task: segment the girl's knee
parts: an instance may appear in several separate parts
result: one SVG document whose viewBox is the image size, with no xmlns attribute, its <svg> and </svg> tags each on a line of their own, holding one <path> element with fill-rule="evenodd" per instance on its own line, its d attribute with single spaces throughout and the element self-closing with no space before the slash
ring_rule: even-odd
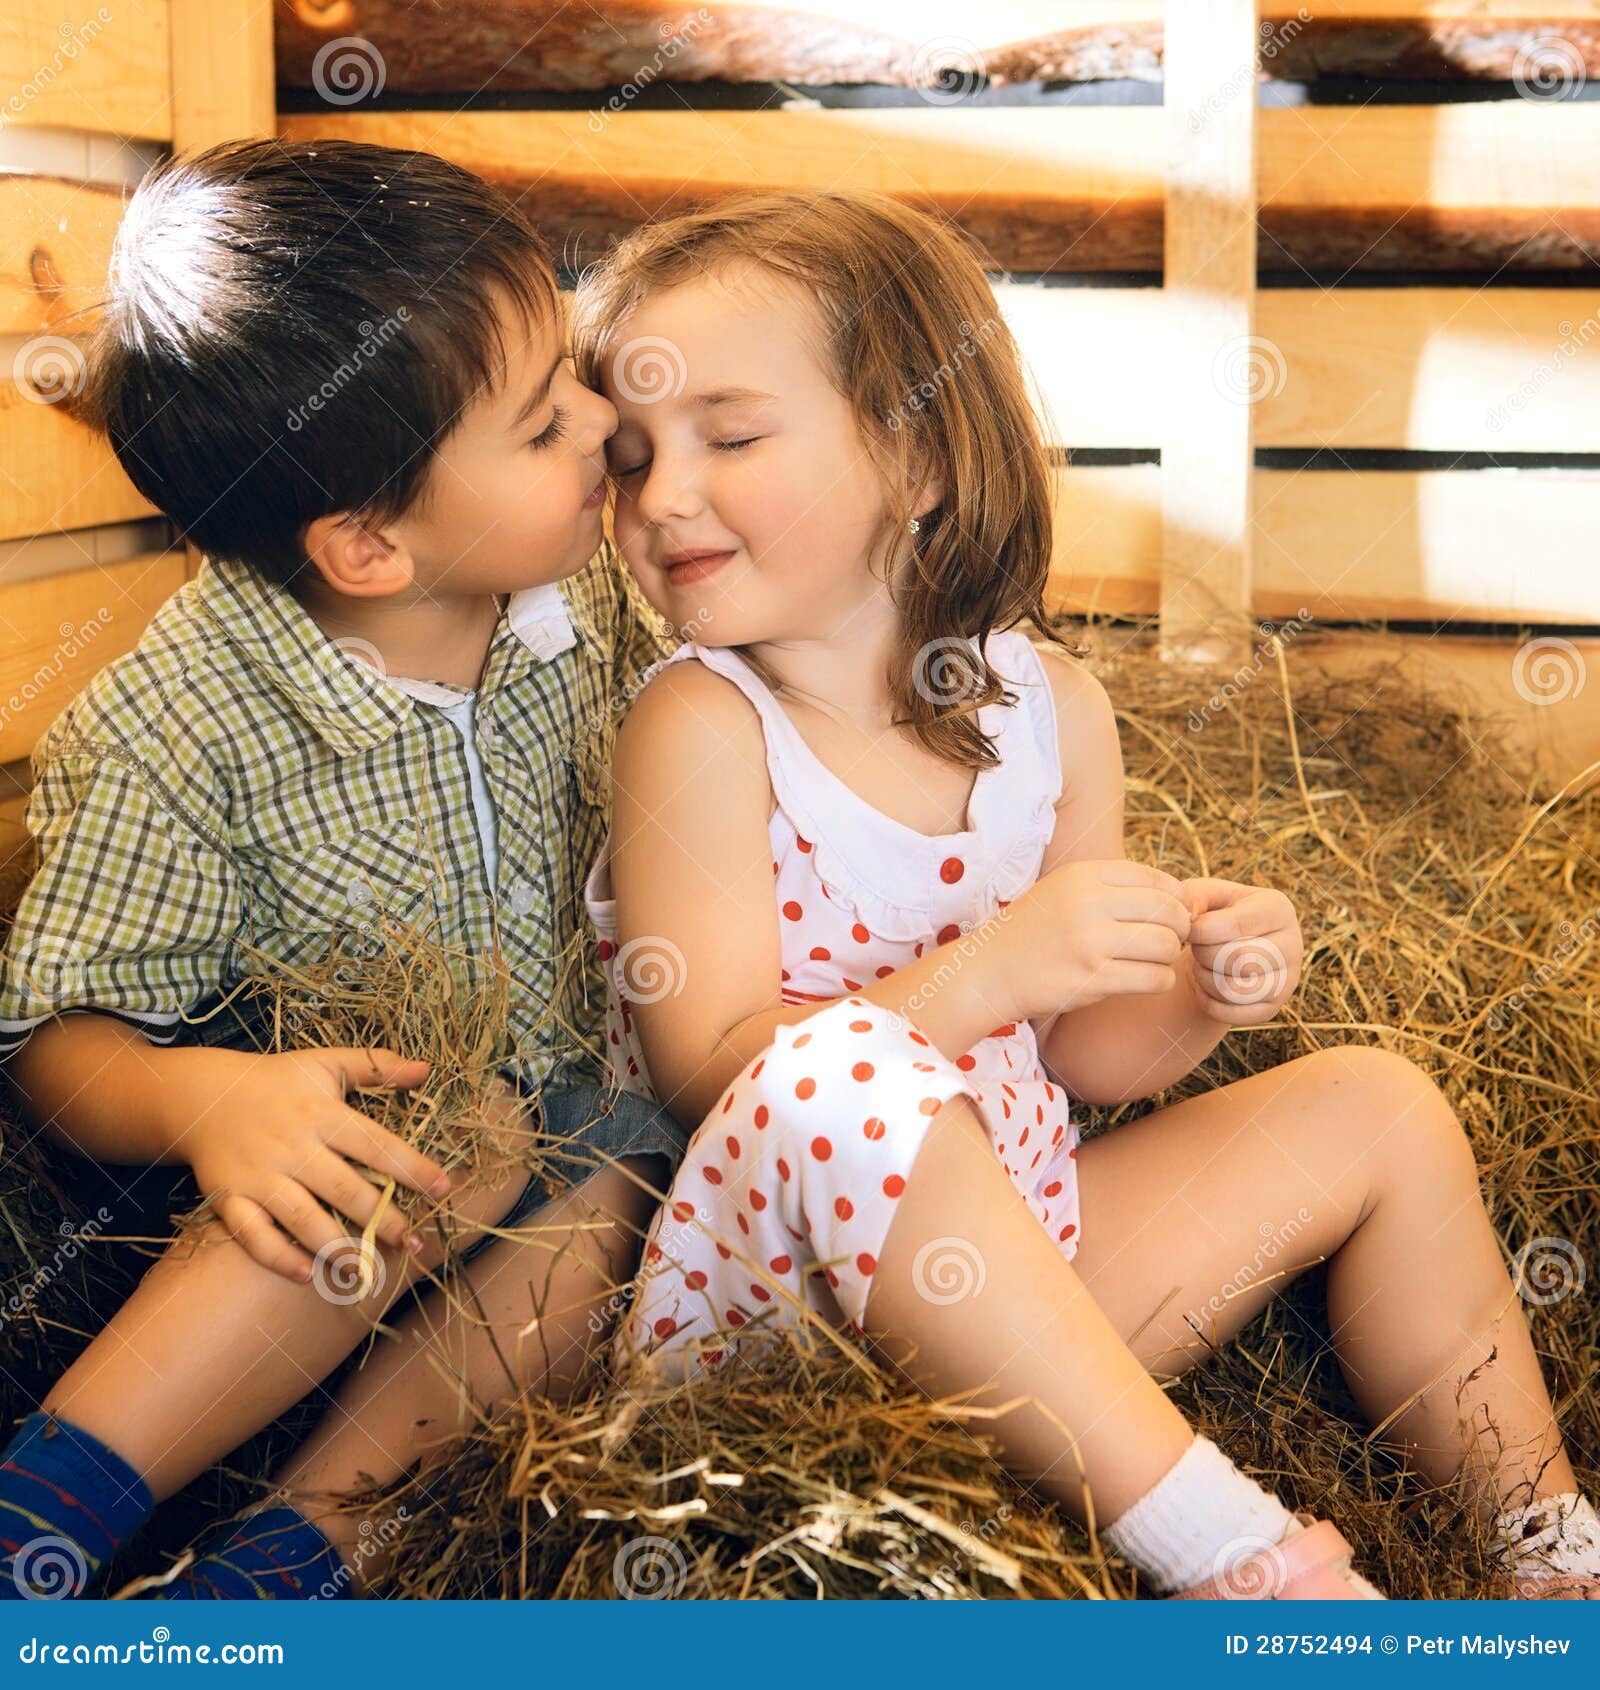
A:
<svg viewBox="0 0 1600 1690">
<path fill-rule="evenodd" d="M 1309 1058 L 1329 1085 L 1351 1098 L 1348 1114 L 1341 1107 L 1340 1118 L 1348 1121 L 1350 1130 L 1363 1134 L 1375 1155 L 1393 1162 L 1411 1175 L 1424 1166 L 1433 1174 L 1449 1173 L 1476 1178 L 1476 1162 L 1472 1146 L 1449 1100 L 1428 1073 L 1411 1059 L 1375 1046 L 1333 1046 Z"/>
</svg>

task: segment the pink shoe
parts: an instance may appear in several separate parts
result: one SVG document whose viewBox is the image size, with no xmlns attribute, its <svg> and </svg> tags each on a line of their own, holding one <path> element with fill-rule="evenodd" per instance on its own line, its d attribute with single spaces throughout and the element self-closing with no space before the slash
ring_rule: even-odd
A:
<svg viewBox="0 0 1600 1690">
<path fill-rule="evenodd" d="M 1517 1575 L 1512 1579 L 1516 1599 L 1545 1600 L 1600 1600 L 1600 1576 L 1578 1573 L 1545 1575 L 1529 1574 Z"/>
<path fill-rule="evenodd" d="M 1334 1525 L 1300 1513 L 1295 1517 L 1306 1528 L 1277 1544 L 1266 1544 L 1224 1566 L 1220 1555 L 1215 1576 L 1199 1585 L 1173 1594 L 1169 1600 L 1245 1599 L 1266 1600 L 1385 1599 L 1365 1580 L 1352 1571 L 1352 1548 Z"/>
</svg>

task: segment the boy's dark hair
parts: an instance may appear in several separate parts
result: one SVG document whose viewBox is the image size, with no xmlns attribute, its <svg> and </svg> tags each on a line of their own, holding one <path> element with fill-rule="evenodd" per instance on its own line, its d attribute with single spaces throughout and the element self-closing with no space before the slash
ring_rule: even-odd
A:
<svg viewBox="0 0 1600 1690">
<path fill-rule="evenodd" d="M 496 327 L 496 295 L 508 295 L 533 327 L 560 315 L 557 283 L 545 246 L 522 211 L 479 177 L 438 157 L 351 142 L 266 140 L 228 143 L 155 166 L 133 196 L 116 240 L 107 305 L 91 349 L 82 415 L 105 433 L 133 484 L 208 555 L 247 563 L 276 584 L 289 585 L 306 562 L 302 536 L 311 520 L 345 509 L 389 520 L 425 496 L 433 454 L 476 394 L 495 385 L 506 354 Z"/>
</svg>

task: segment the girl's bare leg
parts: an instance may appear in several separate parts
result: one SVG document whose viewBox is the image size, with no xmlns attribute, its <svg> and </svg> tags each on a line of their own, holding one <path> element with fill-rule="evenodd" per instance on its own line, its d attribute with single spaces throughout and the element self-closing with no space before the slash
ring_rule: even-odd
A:
<svg viewBox="0 0 1600 1690">
<path fill-rule="evenodd" d="M 1193 1440 L 1193 1430 L 1148 1373 L 1008 1179 L 971 1103 L 959 1096 L 946 1102 L 930 1126 L 884 1243 L 863 1323 L 883 1354 L 933 1397 L 969 1393 L 967 1400 L 986 1409 L 1018 1403 L 982 1429 L 997 1440 L 1006 1468 L 1059 1501 L 1077 1520 L 1108 1523 L 1143 1496 L 1174 1466 Z M 982 1290 L 954 1301 L 931 1298 L 927 1269 L 917 1259 L 930 1240 L 939 1240 L 965 1257 Z"/>
<path fill-rule="evenodd" d="M 1472 1151 L 1447 1100 L 1415 1064 L 1375 1048 L 1346 1046 L 1327 1049 L 1147 1116 L 1082 1145 L 1078 1159 L 1085 1233 L 1075 1262 L 1094 1298 L 1145 1365 L 1160 1375 L 1177 1375 L 1246 1324 L 1299 1268 L 1327 1257 L 1329 1321 L 1336 1353 L 1362 1409 L 1429 1479 L 1444 1482 L 1465 1468 L 1483 1514 L 1576 1488 L 1529 1333 L 1480 1195 Z"/>
<path fill-rule="evenodd" d="M 624 1156 L 518 1225 L 519 1239 L 501 1239 L 457 1273 L 456 1305 L 446 1314 L 435 1294 L 409 1313 L 365 1367 L 351 1377 L 319 1427 L 276 1477 L 290 1502 L 335 1543 L 358 1591 L 383 1573 L 394 1538 L 342 1504 L 350 1492 L 388 1483 L 410 1468 L 429 1446 L 458 1436 L 475 1424 L 478 1410 L 494 1416 L 526 1388 L 560 1400 L 582 1380 L 591 1358 L 608 1340 L 621 1288 L 630 1282 L 637 1264 L 640 1239 L 660 1196 L 655 1189 L 666 1175 L 664 1157 Z"/>
</svg>

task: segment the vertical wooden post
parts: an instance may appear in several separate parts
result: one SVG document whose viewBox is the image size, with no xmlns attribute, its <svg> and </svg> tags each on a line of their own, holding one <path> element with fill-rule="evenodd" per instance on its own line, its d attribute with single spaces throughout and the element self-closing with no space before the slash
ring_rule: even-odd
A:
<svg viewBox="0 0 1600 1690">
<path fill-rule="evenodd" d="M 273 44 L 273 0 L 170 0 L 172 132 L 175 151 L 202 148 L 224 140 L 272 136 L 276 126 Z"/>
<path fill-rule="evenodd" d="M 170 0 L 172 137 L 174 151 L 198 150 L 226 140 L 271 137 L 276 131 L 273 0 Z M 185 572 L 192 579 L 199 567 L 201 555 L 189 545 Z"/>
<path fill-rule="evenodd" d="M 1244 653 L 1252 586 L 1253 402 L 1272 382 L 1281 383 L 1281 355 L 1252 334 L 1257 264 L 1256 142 L 1258 7 L 1254 0 L 1169 0 L 1166 11 L 1164 96 L 1167 138 L 1164 307 L 1168 339 L 1167 423 L 1161 441 L 1164 539 L 1160 618 L 1163 655 L 1221 662 Z"/>
</svg>

